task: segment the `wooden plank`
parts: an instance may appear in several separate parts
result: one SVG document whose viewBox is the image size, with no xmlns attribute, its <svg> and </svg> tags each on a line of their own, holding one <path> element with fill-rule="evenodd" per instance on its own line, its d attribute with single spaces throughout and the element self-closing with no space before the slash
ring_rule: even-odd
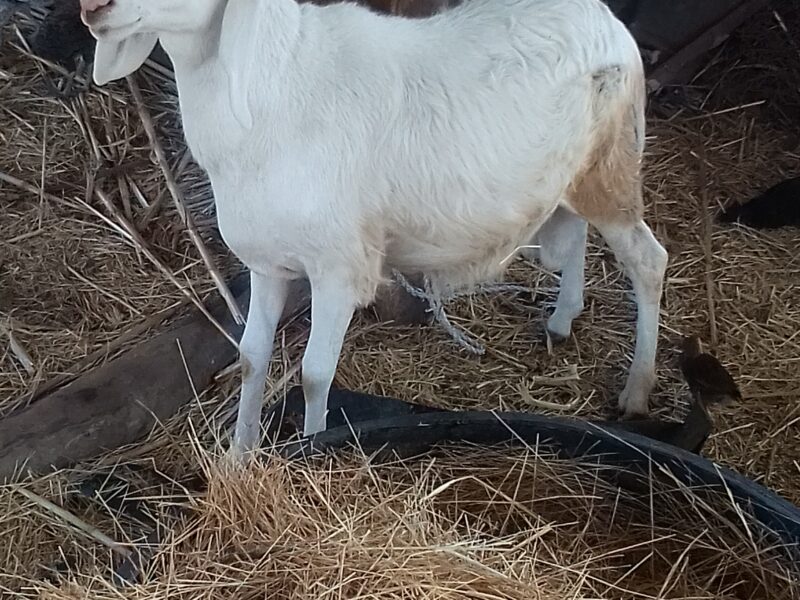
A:
<svg viewBox="0 0 800 600">
<path fill-rule="evenodd" d="M 672 85 L 685 82 L 689 79 L 692 65 L 702 55 L 723 43 L 733 31 L 759 10 L 767 6 L 767 0 L 745 0 L 735 8 L 688 44 L 657 66 L 647 77 L 648 92 L 655 92 L 667 85 Z"/>
<path fill-rule="evenodd" d="M 195 308 L 191 313 L 168 329 L 124 354 L 81 376 L 69 384 L 38 400 L 25 409 L 0 421 L 0 481 L 7 481 L 22 469 L 38 473 L 54 468 L 63 468 L 135 441 L 146 435 L 158 423 L 170 418 L 193 397 L 193 389 L 202 390 L 210 385 L 216 373 L 237 359 L 237 349 Z M 244 328 L 235 324 L 221 299 L 217 298 L 209 304 L 210 311 L 223 325 L 227 332 L 238 340 Z M 308 306 L 307 283 L 300 282 L 293 286 L 284 319 Z M 244 311 L 249 301 L 249 276 L 245 274 L 231 282 L 232 293 Z"/>
</svg>

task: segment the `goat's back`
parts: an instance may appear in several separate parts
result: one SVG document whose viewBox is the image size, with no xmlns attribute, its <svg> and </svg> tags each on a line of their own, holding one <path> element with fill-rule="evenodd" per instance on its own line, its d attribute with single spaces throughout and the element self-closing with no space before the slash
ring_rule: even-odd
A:
<svg viewBox="0 0 800 600">
<path fill-rule="evenodd" d="M 257 118 L 271 123 L 257 144 L 248 139 L 247 152 L 259 152 L 258 170 L 247 174 L 259 193 L 278 199 L 292 198 L 290 211 L 236 210 L 241 231 L 259 227 L 259 240 L 272 236 L 282 241 L 262 254 L 291 255 L 298 269 L 319 263 L 319 254 L 346 250 L 350 256 L 378 254 L 387 265 L 407 272 L 422 271 L 459 286 L 492 276 L 515 247 L 526 242 L 560 204 L 568 204 L 567 190 L 603 146 L 629 145 L 634 156 L 641 153 L 642 68 L 637 46 L 625 28 L 599 0 L 466 0 L 462 5 L 421 21 L 380 16 L 354 5 L 302 6 L 301 38 L 308 43 L 295 49 L 295 62 L 279 85 L 252 100 Z M 287 249 L 286 231 L 306 231 L 298 247 Z M 624 122 L 634 122 L 628 140 L 615 139 Z M 224 197 L 217 196 L 221 219 L 227 219 Z M 343 247 L 339 239 L 358 240 Z M 353 251 L 358 242 L 364 245 L 364 252 Z"/>
</svg>

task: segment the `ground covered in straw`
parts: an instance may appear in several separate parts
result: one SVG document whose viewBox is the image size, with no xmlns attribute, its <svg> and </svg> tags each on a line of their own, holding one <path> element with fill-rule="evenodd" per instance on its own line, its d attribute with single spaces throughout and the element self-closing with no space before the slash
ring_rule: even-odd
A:
<svg viewBox="0 0 800 600">
<path fill-rule="evenodd" d="M 669 479 L 642 481 L 641 493 L 622 492 L 608 480 L 607 467 L 559 460 L 542 449 L 450 449 L 432 456 L 383 464 L 356 455 L 298 463 L 273 458 L 244 472 L 219 469 L 219 460 L 198 454 L 208 485 L 207 492 L 184 503 L 185 516 L 173 520 L 154 559 L 145 568 L 141 585 L 117 587 L 112 583 L 115 553 L 91 535 L 68 528 L 59 518 L 45 516 L 36 497 L 9 498 L 0 519 L 10 532 L 5 552 L 11 564 L 20 564 L 15 577 L 8 577 L 10 587 L 19 584 L 27 593 L 54 600 L 145 598 L 194 599 L 389 598 L 564 600 L 583 598 L 737 599 L 746 598 L 794 599 L 800 597 L 797 587 L 768 540 L 748 535 L 748 521 L 727 508 L 727 499 L 685 489 Z M 41 480 L 36 486 L 85 519 L 103 525 L 120 539 L 135 538 L 136 525 L 121 511 L 112 519 L 101 501 L 91 503 Z M 60 538 L 58 554 L 25 556 L 11 551 L 15 547 L 31 548 L 31 538 L 39 542 L 40 551 L 55 534 Z M 149 497 L 147 491 L 138 496 L 163 513 L 174 499 Z M 40 569 L 24 572 L 38 561 Z"/>
<path fill-rule="evenodd" d="M 677 335 L 699 333 L 739 379 L 746 402 L 715 411 L 718 428 L 706 451 L 715 459 L 800 503 L 799 365 L 800 280 L 795 231 L 758 232 L 709 224 L 707 217 L 722 203 L 744 200 L 780 179 L 800 173 L 800 8 L 786 0 L 763 12 L 715 53 L 692 85 L 651 103 L 646 180 L 649 220 L 671 255 L 662 313 L 659 388 L 653 399 L 655 412 L 665 418 L 681 418 L 688 396 L 675 365 Z M 213 282 L 173 205 L 129 89 L 125 83 L 63 99 L 52 97 L 52 84 L 63 85 L 63 74 L 25 51 L 33 17 L 23 16 L 4 29 L 0 61 L 0 416 L 29 403 L 31 396 L 123 350 L 171 317 L 187 301 L 178 287 L 190 287 L 201 299 L 213 291 Z M 435 328 L 400 328 L 378 323 L 367 313 L 358 316 L 350 330 L 336 383 L 340 386 L 453 408 L 495 408 L 543 411 L 542 401 L 561 405 L 554 413 L 582 416 L 610 416 L 632 351 L 634 309 L 628 285 L 607 249 L 595 238 L 588 252 L 587 309 L 576 323 L 574 339 L 550 349 L 538 333 L 555 296 L 557 277 L 532 264 L 514 263 L 508 278 L 532 289 L 533 293 L 504 293 L 463 299 L 448 308 L 451 319 L 487 347 L 484 357 L 469 356 Z M 21 578 L 42 579 L 41 566 L 58 560 L 63 551 L 91 571 L 102 549 L 87 552 L 83 541 L 11 489 L 0 491 L 1 537 L 15 544 L 0 544 L 0 571 L 13 579 L 0 582 L 18 589 Z M 220 419 L 236 390 L 236 379 L 224 379 L 143 444 L 106 459 L 107 464 L 125 462 L 182 481 L 201 468 L 190 441 L 211 442 L 219 433 Z M 221 271 L 228 276 L 240 267 L 214 235 L 208 185 L 192 162 L 186 162 L 169 81 L 151 69 L 137 78 L 176 177 Z M 282 331 L 274 366 L 277 395 L 294 381 L 308 323 L 301 319 Z M 30 483 L 40 495 L 60 501 L 75 473 Z M 184 533 L 197 542 L 204 519 L 225 519 L 210 508 L 224 501 L 210 495 Z M 201 558 L 176 555 L 159 559 L 188 579 Z M 208 553 L 229 551 L 229 539 L 208 539 Z M 123 223 L 132 223 L 142 238 L 126 237 Z M 104 531 L 118 533 L 112 520 L 97 518 Z M 283 477 L 298 478 L 281 465 L 271 465 Z M 242 545 L 230 551 L 241 559 Z M 164 495 L 164 483 L 153 494 Z"/>
</svg>

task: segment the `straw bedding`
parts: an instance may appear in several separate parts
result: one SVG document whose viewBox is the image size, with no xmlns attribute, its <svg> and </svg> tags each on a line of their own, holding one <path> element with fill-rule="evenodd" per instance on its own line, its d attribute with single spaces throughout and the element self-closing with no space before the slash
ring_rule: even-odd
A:
<svg viewBox="0 0 800 600">
<path fill-rule="evenodd" d="M 642 493 L 630 494 L 615 487 L 606 468 L 589 463 L 581 465 L 558 459 L 543 448 L 448 448 L 429 456 L 384 464 L 356 454 L 293 463 L 273 458 L 244 472 L 227 472 L 207 455 L 198 456 L 208 480 L 208 491 L 187 501 L 188 511 L 173 527 L 137 586 L 113 587 L 108 550 L 66 528 L 58 519 L 30 515 L 41 507 L 21 497 L 9 498 L 3 518 L 15 543 L 29 547 L 28 537 L 60 537 L 60 551 L 34 557 L 61 576 L 42 577 L 42 569 L 7 578 L 7 585 L 47 599 L 109 598 L 236 599 L 265 598 L 444 598 L 565 600 L 583 598 L 739 599 L 750 598 L 792 599 L 800 597 L 794 573 L 780 560 L 780 551 L 726 504 L 725 498 L 683 488 L 667 477 L 642 480 Z M 106 524 L 108 532 L 131 530 L 122 514 L 114 524 L 100 503 L 84 506 L 61 490 L 61 501 L 87 519 Z M 148 498 L 155 510 L 172 498 Z M 23 555 L 17 560 L 37 564 Z"/>
<path fill-rule="evenodd" d="M 687 392 L 675 365 L 677 334 L 699 333 L 739 379 L 746 402 L 715 411 L 718 428 L 706 451 L 713 457 L 800 503 L 799 435 L 800 284 L 794 231 L 758 232 L 709 224 L 706 216 L 724 202 L 743 200 L 800 169 L 799 7 L 785 0 L 764 11 L 719 50 L 692 84 L 651 104 L 645 184 L 650 223 L 671 254 L 664 299 L 655 412 L 664 418 L 679 418 L 686 408 Z M 62 99 L 52 97 L 49 82 L 64 86 L 63 72 L 31 57 L 24 48 L 38 14 L 34 11 L 4 28 L 0 64 L 0 417 L 28 403 L 31 395 L 126 349 L 187 306 L 176 282 L 205 298 L 215 287 L 171 200 L 128 87 L 124 83 Z M 623 522 L 612 523 L 583 496 L 570 500 L 576 521 L 591 526 L 563 525 L 549 538 L 530 540 L 518 531 L 488 550 L 476 542 L 490 521 L 453 517 L 457 508 L 419 500 L 439 481 L 460 477 L 457 464 L 439 462 L 428 478 L 412 479 L 401 465 L 375 472 L 352 457 L 324 468 L 275 462 L 248 474 L 260 503 L 288 511 L 298 528 L 284 531 L 253 498 L 224 494 L 226 475 L 209 471 L 210 487 L 176 529 L 148 587 L 126 592 L 131 597 L 152 597 L 178 581 L 206 597 L 260 597 L 279 580 L 314 598 L 312 582 L 337 580 L 333 562 L 352 552 L 357 561 L 347 575 L 370 591 L 390 564 L 436 565 L 458 591 L 427 590 L 428 596 L 464 597 L 479 566 L 449 554 L 408 545 L 422 539 L 479 558 L 500 573 L 490 584 L 500 597 L 537 597 L 529 588 L 503 585 L 509 572 L 524 580 L 536 555 L 543 578 L 539 597 L 631 597 L 607 586 L 624 572 L 594 570 L 589 544 L 615 544 L 586 531 L 621 531 L 618 549 L 632 543 Z M 462 299 L 447 308 L 451 319 L 487 347 L 480 359 L 460 351 L 436 328 L 400 328 L 378 323 L 367 311 L 356 318 L 349 332 L 336 382 L 340 386 L 453 408 L 496 408 L 608 417 L 632 353 L 634 307 L 627 282 L 601 241 L 593 238 L 588 254 L 586 311 L 576 322 L 574 339 L 550 349 L 539 330 L 555 297 L 557 277 L 532 264 L 514 263 L 507 278 L 532 289 L 531 293 L 501 293 Z M 1 591 L 30 586 L 33 598 L 47 586 L 41 567 L 68 556 L 72 574 L 48 589 L 54 598 L 117 594 L 97 577 L 108 554 L 11 488 L 0 491 L 0 548 Z M 139 446 L 120 450 L 85 469 L 134 469 L 140 489 L 168 504 L 184 480 L 210 468 L 198 447 L 209 448 L 230 424 L 238 377 L 225 377 Z M 216 237 L 208 183 L 193 162 L 186 162 L 170 83 L 152 69 L 137 78 L 170 164 L 220 272 L 228 276 L 241 268 Z M 272 399 L 294 382 L 309 323 L 301 318 L 281 331 L 273 367 Z M 775 579 L 750 593 L 701 591 L 707 554 L 694 574 L 674 573 L 662 597 L 772 597 L 791 588 Z M 398 554 L 385 555 L 342 542 L 347 527 L 356 527 L 344 496 L 358 500 L 366 522 L 376 525 L 359 543 L 381 548 L 383 531 L 397 531 Z M 738 551 L 720 554 L 731 572 L 757 572 L 733 560 L 753 560 L 753 548 L 724 527 L 695 542 L 688 554 L 724 539 Z M 70 473 L 26 483 L 26 488 L 57 503 L 66 502 Z M 279 533 L 288 537 L 280 556 L 296 568 L 273 577 L 251 567 L 269 563 L 268 544 Z M 77 514 L 117 540 L 123 531 L 108 511 L 82 508 Z M 535 455 L 530 461 L 558 472 L 570 488 L 597 478 Z M 349 482 L 368 476 L 383 495 L 381 505 L 348 490 Z M 321 519 L 325 503 L 312 497 L 319 490 L 341 514 L 340 530 Z M 142 240 L 125 238 L 119 219 L 134 223 Z M 569 516 L 542 510 L 541 522 L 568 523 Z M 291 534 L 310 531 L 312 541 L 292 546 Z M 302 569 L 312 555 L 321 571 L 311 576 Z M 487 469 L 515 459 L 490 454 Z M 664 544 L 690 547 L 680 532 Z M 549 477 L 544 497 L 555 492 L 559 477 Z M 411 530 L 434 519 L 439 530 Z M 111 211 L 91 189 L 100 190 L 111 202 Z M 239 596 L 230 579 L 247 581 Z M 643 588 L 644 597 L 658 597 L 659 589 Z M 541 569 L 545 555 L 559 567 Z M 160 269 L 147 258 L 146 249 L 162 263 Z"/>
</svg>

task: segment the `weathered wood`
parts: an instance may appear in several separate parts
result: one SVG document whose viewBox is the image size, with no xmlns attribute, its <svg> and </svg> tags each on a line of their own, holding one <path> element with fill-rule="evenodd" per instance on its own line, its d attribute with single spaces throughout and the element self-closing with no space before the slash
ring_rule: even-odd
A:
<svg viewBox="0 0 800 600">
<path fill-rule="evenodd" d="M 236 359 L 238 350 L 196 309 L 168 329 L 117 358 L 85 374 L 66 386 L 38 400 L 26 408 L 0 421 L 0 481 L 7 480 L 20 470 L 37 472 L 68 466 L 140 439 L 158 423 L 170 418 L 193 397 L 193 389 L 202 390 L 208 386 L 216 373 Z M 221 299 L 216 299 L 208 307 L 232 337 L 239 338 L 243 329 L 234 323 Z M 287 307 L 287 316 L 303 308 L 308 300 L 305 282 L 294 285 Z M 249 277 L 245 274 L 234 280 L 231 287 L 237 301 L 245 309 L 249 301 Z"/>
<path fill-rule="evenodd" d="M 663 57 L 667 58 L 685 46 L 735 8 L 743 0 L 704 0 L 700 3 L 695 0 L 636 0 L 637 7 L 632 5 L 633 11 L 614 9 L 614 0 L 605 0 L 619 17 L 625 12 L 629 12 L 629 17 L 626 23 L 630 30 L 641 46 L 653 51 L 659 51 Z"/>
<path fill-rule="evenodd" d="M 647 83 L 649 91 L 654 92 L 666 85 L 678 84 L 687 81 L 693 72 L 699 57 L 721 44 L 728 38 L 733 31 L 759 10 L 766 6 L 767 0 L 745 0 L 735 8 L 658 66 L 647 76 Z"/>
</svg>

